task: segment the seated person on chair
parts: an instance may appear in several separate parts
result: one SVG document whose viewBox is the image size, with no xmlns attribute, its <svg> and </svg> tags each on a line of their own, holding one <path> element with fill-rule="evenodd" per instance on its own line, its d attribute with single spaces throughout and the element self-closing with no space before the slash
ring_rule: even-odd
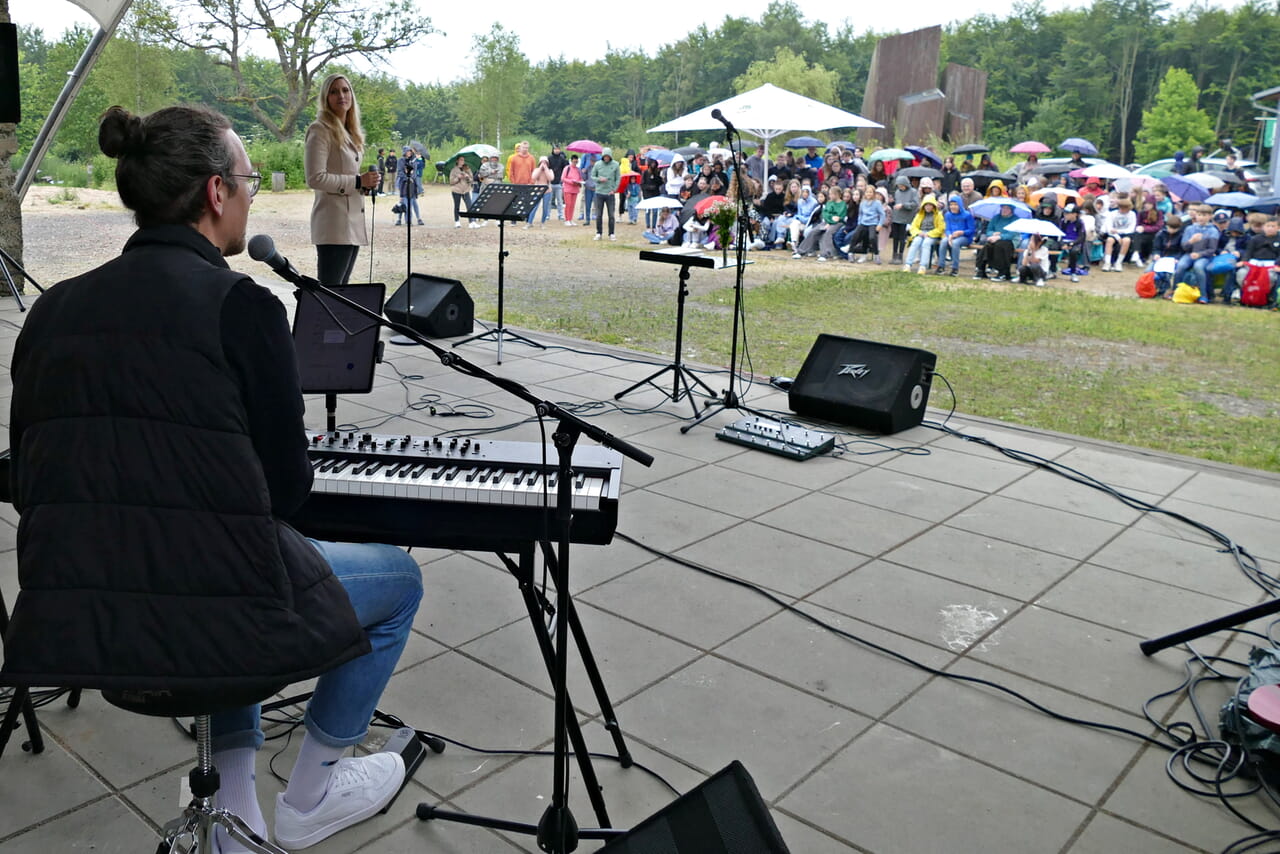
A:
<svg viewBox="0 0 1280 854">
<path fill-rule="evenodd" d="M 243 252 L 249 208 L 260 182 L 227 118 L 204 107 L 171 107 L 141 118 L 113 106 L 100 121 L 99 144 L 116 161 L 119 194 L 139 225 L 118 258 L 47 290 L 29 312 L 12 354 L 11 452 L 14 505 L 21 512 L 18 559 L 21 588 L 5 640 L 4 683 L 208 694 L 215 763 L 222 776 L 217 801 L 267 837 L 254 783 L 255 754 L 263 742 L 258 705 L 217 711 L 218 693 L 320 677 L 305 716 L 306 737 L 275 814 L 275 841 L 285 848 L 304 848 L 379 811 L 396 793 L 406 773 L 398 753 L 342 758 L 366 733 L 373 711 L 407 640 L 421 595 L 421 573 L 412 557 L 396 547 L 311 542 L 281 520 L 298 510 L 312 486 L 296 360 L 283 304 L 248 276 L 232 271 L 223 257 Z M 220 835 L 223 853 L 241 849 Z"/>
</svg>

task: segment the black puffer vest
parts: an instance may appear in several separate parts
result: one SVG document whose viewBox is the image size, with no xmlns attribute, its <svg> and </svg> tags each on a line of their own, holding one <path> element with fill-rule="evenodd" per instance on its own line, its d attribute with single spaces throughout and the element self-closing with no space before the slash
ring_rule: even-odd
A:
<svg viewBox="0 0 1280 854">
<path fill-rule="evenodd" d="M 21 512 L 18 539 L 20 592 L 5 640 L 4 681 L 12 684 L 217 690 L 222 686 L 271 685 L 312 677 L 369 650 L 344 590 L 318 552 L 299 533 L 272 516 L 266 480 L 253 446 L 237 381 L 221 348 L 220 319 L 223 299 L 243 275 L 230 271 L 215 247 L 191 227 L 164 227 L 137 232 L 121 257 L 83 276 L 63 282 L 38 298 L 14 349 L 11 430 L 14 503 Z"/>
</svg>

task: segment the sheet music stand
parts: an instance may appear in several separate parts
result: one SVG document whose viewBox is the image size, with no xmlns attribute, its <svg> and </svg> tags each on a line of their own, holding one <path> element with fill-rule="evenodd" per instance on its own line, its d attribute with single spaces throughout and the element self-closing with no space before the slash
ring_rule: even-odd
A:
<svg viewBox="0 0 1280 854">
<path fill-rule="evenodd" d="M 708 398 L 716 398 L 713 390 L 696 375 L 682 365 L 682 348 L 685 302 L 688 294 L 688 283 L 690 267 L 716 268 L 716 258 L 698 253 L 646 250 L 639 253 L 639 259 L 679 265 L 675 349 L 673 362 L 615 395 L 615 400 L 620 400 L 627 394 L 646 384 L 658 385 L 653 381 L 670 371 L 673 375 L 670 401 L 677 402 L 683 397 L 688 397 L 695 417 L 698 413 L 697 405 L 693 400 L 693 384 L 702 388 Z"/>
<path fill-rule="evenodd" d="M 521 185 L 498 183 L 484 184 L 470 210 L 463 215 L 472 219 L 492 219 L 498 221 L 500 238 L 498 258 L 498 315 L 497 324 L 494 328 L 454 343 L 453 348 L 472 341 L 495 337 L 497 342 L 497 363 L 502 364 L 502 348 L 504 336 L 544 350 L 545 346 L 526 337 L 506 330 L 504 324 L 504 280 L 505 258 L 509 254 L 505 249 L 505 223 L 526 220 L 548 190 L 548 185 Z"/>
</svg>

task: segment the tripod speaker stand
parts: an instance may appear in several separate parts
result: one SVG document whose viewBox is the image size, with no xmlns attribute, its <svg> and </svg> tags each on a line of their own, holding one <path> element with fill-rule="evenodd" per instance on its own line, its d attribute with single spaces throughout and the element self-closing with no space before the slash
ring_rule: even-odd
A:
<svg viewBox="0 0 1280 854">
<path fill-rule="evenodd" d="M 20 311 L 25 312 L 26 308 L 21 298 L 20 291 L 10 270 L 14 270 L 23 278 L 30 282 L 42 293 L 46 290 L 20 265 L 16 261 L 8 252 L 0 248 L 0 271 Z"/>
<path fill-rule="evenodd" d="M 505 258 L 509 254 L 505 249 L 505 222 L 525 221 L 548 189 L 548 185 L 521 185 L 490 183 L 483 186 L 473 205 L 465 216 L 474 219 L 493 219 L 499 221 L 498 286 L 498 312 L 497 325 L 493 328 L 455 343 L 454 347 L 467 343 L 492 337 L 497 340 L 497 363 L 501 365 L 503 340 L 504 336 L 540 349 L 546 349 L 543 345 L 519 334 L 507 331 L 504 325 L 504 282 Z"/>
</svg>

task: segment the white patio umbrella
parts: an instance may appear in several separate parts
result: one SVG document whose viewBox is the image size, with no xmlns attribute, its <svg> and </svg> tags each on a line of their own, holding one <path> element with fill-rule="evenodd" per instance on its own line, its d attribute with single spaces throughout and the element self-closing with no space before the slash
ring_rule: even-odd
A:
<svg viewBox="0 0 1280 854">
<path fill-rule="evenodd" d="M 769 84 L 765 84 L 757 88 L 703 108 L 649 129 L 649 132 L 672 132 L 722 128 L 721 122 L 711 116 L 712 111 L 718 109 L 739 131 L 759 137 L 763 141 L 767 163 L 769 155 L 769 143 L 773 138 L 796 131 L 814 131 L 841 128 L 880 128 L 884 126 L 861 116 Z"/>
<path fill-rule="evenodd" d="M 1115 180 L 1131 178 L 1133 173 L 1121 166 L 1107 162 L 1087 166 L 1082 171 L 1085 177 L 1099 178 L 1106 180 Z"/>
</svg>

